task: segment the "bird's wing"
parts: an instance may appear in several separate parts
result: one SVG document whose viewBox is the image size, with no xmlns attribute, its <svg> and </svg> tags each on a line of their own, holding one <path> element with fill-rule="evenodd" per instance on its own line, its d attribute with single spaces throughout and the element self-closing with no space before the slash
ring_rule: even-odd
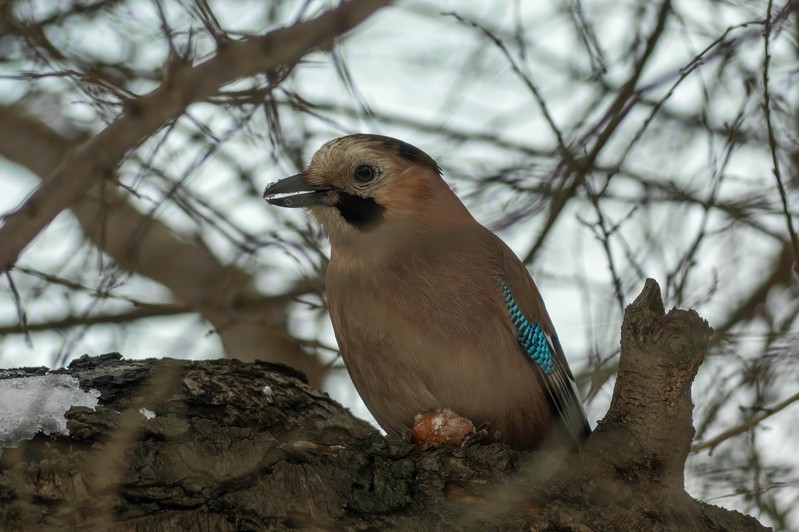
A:
<svg viewBox="0 0 799 532">
<path fill-rule="evenodd" d="M 590 431 L 580 395 L 559 341 L 538 290 L 526 269 L 510 249 L 502 243 L 505 274 L 498 279 L 498 290 L 502 291 L 509 319 L 515 328 L 519 344 L 523 353 L 538 367 L 541 380 L 559 420 L 559 428 L 574 444 L 575 448 L 579 449 Z"/>
</svg>

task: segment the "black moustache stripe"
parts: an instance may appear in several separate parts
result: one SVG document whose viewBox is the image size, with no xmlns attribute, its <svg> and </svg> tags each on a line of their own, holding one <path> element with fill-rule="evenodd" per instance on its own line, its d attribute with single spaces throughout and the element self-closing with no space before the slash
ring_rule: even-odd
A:
<svg viewBox="0 0 799 532">
<path fill-rule="evenodd" d="M 374 229 L 384 221 L 385 207 L 376 202 L 373 198 L 366 198 L 342 192 L 340 192 L 338 200 L 335 205 L 344 219 L 351 225 L 363 232 L 366 232 Z"/>
</svg>

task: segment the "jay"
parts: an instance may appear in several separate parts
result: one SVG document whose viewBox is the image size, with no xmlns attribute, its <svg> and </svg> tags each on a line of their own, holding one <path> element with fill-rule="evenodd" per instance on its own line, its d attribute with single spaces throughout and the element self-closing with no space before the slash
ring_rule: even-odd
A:
<svg viewBox="0 0 799 532">
<path fill-rule="evenodd" d="M 391 436 L 407 435 L 418 414 L 448 410 L 494 432 L 496 439 L 520 450 L 559 446 L 578 451 L 590 430 L 575 382 L 541 296 L 527 269 L 503 241 L 476 221 L 443 179 L 439 165 L 421 149 L 394 138 L 369 134 L 355 134 L 328 141 L 315 154 L 304 172 L 268 185 L 263 196 L 272 206 L 305 208 L 318 223 L 332 245 L 326 280 L 326 298 L 335 334 L 345 365 L 359 394 L 381 427 Z"/>
</svg>

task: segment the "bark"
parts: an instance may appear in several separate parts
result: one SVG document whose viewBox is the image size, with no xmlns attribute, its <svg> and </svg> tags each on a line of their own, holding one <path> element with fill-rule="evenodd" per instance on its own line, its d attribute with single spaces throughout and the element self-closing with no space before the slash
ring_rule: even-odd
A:
<svg viewBox="0 0 799 532">
<path fill-rule="evenodd" d="M 683 491 L 683 470 L 692 435 L 690 384 L 707 348 L 712 329 L 695 312 L 674 309 L 665 315 L 657 284 L 650 280 L 624 316 L 620 370 L 611 407 L 580 455 L 552 452 L 522 453 L 497 444 L 465 448 L 418 446 L 386 439 L 321 392 L 308 386 L 299 371 L 267 362 L 146 360 L 124 360 L 117 354 L 82 358 L 63 371 L 77 377 L 83 387 L 101 391 L 101 405 L 95 410 L 73 407 L 67 414 L 70 435 L 39 436 L 0 455 L 0 526 L 11 529 L 39 527 L 129 530 L 196 529 L 226 530 L 279 528 L 452 530 L 457 529 L 611 530 L 763 530 L 756 519 L 694 500 Z M 150 421 L 138 413 L 143 406 L 157 413 Z M 4 374 L 19 377 L 20 370 Z"/>
</svg>

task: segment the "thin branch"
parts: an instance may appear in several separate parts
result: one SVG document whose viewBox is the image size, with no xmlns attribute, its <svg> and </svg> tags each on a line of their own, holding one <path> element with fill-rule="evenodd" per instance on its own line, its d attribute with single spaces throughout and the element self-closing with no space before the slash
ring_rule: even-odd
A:
<svg viewBox="0 0 799 532">
<path fill-rule="evenodd" d="M 81 316 L 69 316 L 63 319 L 48 322 L 34 323 L 29 323 L 25 326 L 21 325 L 0 325 L 0 335 L 26 333 L 30 331 L 43 331 L 62 330 L 77 327 L 84 327 L 96 325 L 123 324 L 142 319 L 192 313 L 197 313 L 196 309 L 192 309 L 182 305 L 164 305 L 162 306 L 151 306 L 139 308 L 126 312 L 108 314 Z"/>
<path fill-rule="evenodd" d="M 0 271 L 8 271 L 14 264 L 22 251 L 60 212 L 82 198 L 94 183 L 111 175 L 127 152 L 136 147 L 170 121 L 180 116 L 190 104 L 206 100 L 225 85 L 240 78 L 283 67 L 292 67 L 310 51 L 331 46 L 337 38 L 353 28 L 380 8 L 389 4 L 391 0 L 350 0 L 312 20 L 276 30 L 264 36 L 250 38 L 224 46 L 210 59 L 194 67 L 182 65 L 170 73 L 156 89 L 146 95 L 126 103 L 125 112 L 105 129 L 75 149 L 49 179 L 42 183 L 20 208 L 6 216 L 0 231 Z"/>
<path fill-rule="evenodd" d="M 799 401 L 799 393 L 797 393 L 780 403 L 772 407 L 764 409 L 763 413 L 704 442 L 692 445 L 691 450 L 691 454 L 696 454 L 705 449 L 713 449 L 721 443 L 738 435 L 750 430 L 766 419 L 779 412 L 795 402 Z"/>
<path fill-rule="evenodd" d="M 787 195 L 783 183 L 777 151 L 777 142 L 772 124 L 770 107 L 769 80 L 769 68 L 771 59 L 770 50 L 770 40 L 772 28 L 771 14 L 774 0 L 769 0 L 767 8 L 767 15 L 765 20 L 763 36 L 764 40 L 764 62 L 762 72 L 764 101 L 763 106 L 765 115 L 769 146 L 772 159 L 773 173 L 776 180 L 786 221 L 787 228 L 792 245 L 795 257 L 797 273 L 799 273 L 799 238 L 793 225 L 793 221 L 789 211 Z"/>
<path fill-rule="evenodd" d="M 25 341 L 29 347 L 32 347 L 32 341 L 29 333 L 30 329 L 27 320 L 27 316 L 23 306 L 21 298 L 15 283 L 14 282 L 10 270 L 3 273 L 5 273 L 10 289 L 12 293 L 18 317 L 19 323 L 16 327 L 18 327 L 20 332 L 24 334 Z"/>
<path fill-rule="evenodd" d="M 558 146 L 564 158 L 573 162 L 573 158 L 562 133 L 550 111 L 548 106 L 537 86 L 521 68 L 505 44 L 499 37 L 482 25 L 476 22 L 469 20 L 453 12 L 445 14 L 453 17 L 461 23 L 472 27 L 478 30 L 494 44 L 502 53 L 512 70 L 525 85 L 533 96 L 541 111 L 547 124 L 557 140 Z"/>
<path fill-rule="evenodd" d="M 637 61 L 630 77 L 621 88 L 603 116 L 592 130 L 583 137 L 582 143 L 586 143 L 590 135 L 597 134 L 596 141 L 587 156 L 574 166 L 570 165 L 570 170 L 577 176 L 564 191 L 551 201 L 548 215 L 540 234 L 523 260 L 525 264 L 529 263 L 538 252 L 562 211 L 568 202 L 575 194 L 580 184 L 584 182 L 587 175 L 597 160 L 599 155 L 629 112 L 632 108 L 630 100 L 634 99 L 633 104 L 637 101 L 635 88 L 641 76 L 664 32 L 668 16 L 672 11 L 671 0 L 664 0 L 659 9 L 656 25 L 651 34 L 647 40 L 645 49 Z M 606 124 L 602 131 L 597 131 L 602 124 Z"/>
<path fill-rule="evenodd" d="M 145 217 L 110 184 L 104 191 L 101 182 L 91 187 L 82 199 L 70 206 L 88 240 L 99 247 L 123 269 L 149 278 L 169 288 L 176 300 L 200 314 L 218 330 L 227 355 L 245 359 L 261 357 L 267 352 L 272 360 L 290 364 L 306 372 L 314 383 L 321 381 L 320 365 L 316 359 L 299 350 L 297 340 L 288 340 L 274 333 L 275 328 L 284 327 L 289 303 L 298 295 L 322 291 L 319 280 L 303 279 L 281 295 L 265 297 L 257 291 L 251 274 L 231 264 L 225 264 L 200 242 L 181 237 L 161 221 Z M 22 164 L 39 175 L 47 175 L 74 143 L 36 120 L 22 113 L 16 106 L 0 107 L 0 155 Z M 15 271 L 37 276 L 48 283 L 66 286 L 71 291 L 86 291 L 98 298 L 123 299 L 138 307 L 153 304 L 103 290 L 99 291 L 70 280 L 16 265 Z M 145 226 L 148 230 L 143 234 L 138 229 Z"/>
</svg>

